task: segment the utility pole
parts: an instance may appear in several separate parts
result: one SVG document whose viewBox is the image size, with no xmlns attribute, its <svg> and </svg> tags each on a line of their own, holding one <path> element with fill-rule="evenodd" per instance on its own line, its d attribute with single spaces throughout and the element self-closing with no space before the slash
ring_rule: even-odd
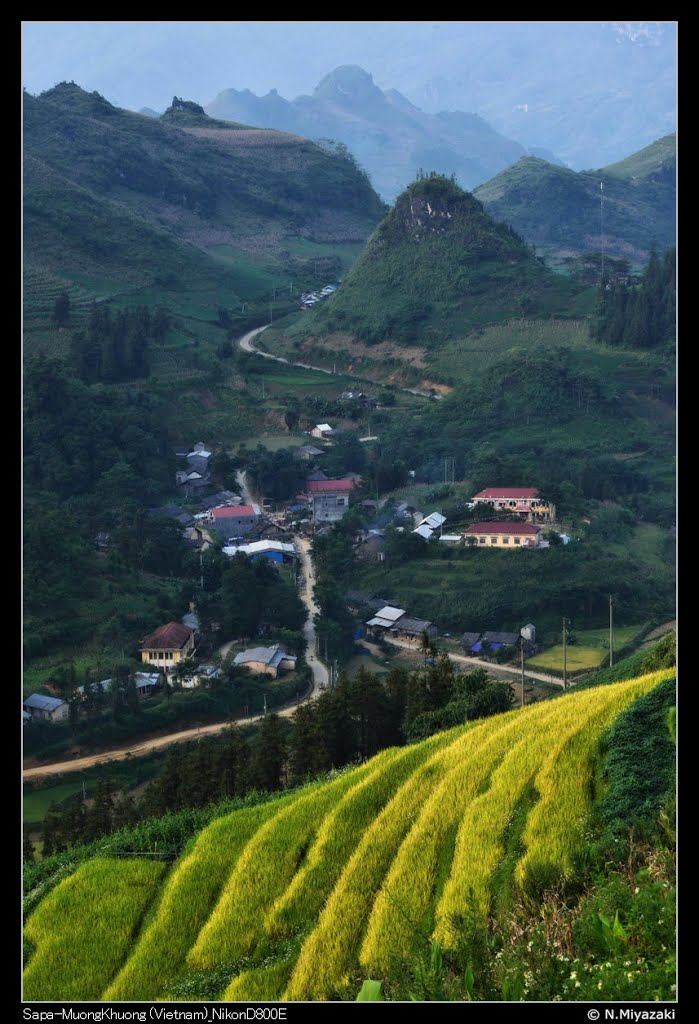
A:
<svg viewBox="0 0 699 1024">
<path fill-rule="evenodd" d="M 262 384 L 262 396 L 263 402 L 265 399 L 265 384 L 263 379 Z"/>
<path fill-rule="evenodd" d="M 264 715 L 266 716 L 267 712 L 267 708 L 266 693 L 263 693 L 263 699 Z"/>
<path fill-rule="evenodd" d="M 613 667 L 613 607 L 612 596 L 610 593 L 609 598 L 609 664 L 610 668 Z"/>
<path fill-rule="evenodd" d="M 273 320 L 272 303 L 270 303 L 270 324 L 272 324 Z"/>
<path fill-rule="evenodd" d="M 524 707 L 525 701 L 525 685 L 524 662 L 524 639 L 520 634 L 521 676 L 521 707 Z"/>
<path fill-rule="evenodd" d="M 563 688 L 567 689 L 567 627 L 566 618 L 563 616 Z"/>
<path fill-rule="evenodd" d="M 200 563 L 200 588 L 203 592 L 203 554 L 201 550 L 200 551 L 199 559 Z"/>
</svg>

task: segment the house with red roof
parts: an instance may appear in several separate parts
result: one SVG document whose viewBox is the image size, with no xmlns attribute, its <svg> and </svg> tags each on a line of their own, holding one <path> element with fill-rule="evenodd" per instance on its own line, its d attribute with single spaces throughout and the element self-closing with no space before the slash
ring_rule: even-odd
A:
<svg viewBox="0 0 699 1024">
<path fill-rule="evenodd" d="M 362 480 L 356 475 L 342 479 L 308 480 L 306 484 L 306 492 L 311 504 L 313 521 L 320 523 L 337 521 L 342 518 L 349 508 L 349 498 L 352 491 Z"/>
<path fill-rule="evenodd" d="M 142 662 L 155 665 L 166 670 L 172 668 L 180 661 L 192 655 L 195 648 L 195 635 L 193 629 L 179 622 L 172 621 L 160 627 L 142 641 L 140 649 Z"/>
<path fill-rule="evenodd" d="M 466 529 L 464 536 L 466 543 L 470 545 L 504 548 L 510 550 L 523 547 L 538 547 L 540 543 L 541 526 L 533 523 L 518 521 L 506 521 L 479 522 L 472 524 Z"/>
<path fill-rule="evenodd" d="M 262 517 L 261 508 L 256 504 L 248 505 L 225 505 L 212 508 L 207 513 L 207 523 L 213 527 L 225 543 L 228 539 L 245 535 L 255 528 L 259 523 Z"/>
<path fill-rule="evenodd" d="M 481 491 L 472 498 L 474 505 L 492 505 L 495 512 L 511 514 L 531 522 L 538 521 L 552 521 L 555 517 L 555 506 L 543 498 L 538 489 L 517 487 L 513 488 L 497 487 L 491 487 Z"/>
</svg>

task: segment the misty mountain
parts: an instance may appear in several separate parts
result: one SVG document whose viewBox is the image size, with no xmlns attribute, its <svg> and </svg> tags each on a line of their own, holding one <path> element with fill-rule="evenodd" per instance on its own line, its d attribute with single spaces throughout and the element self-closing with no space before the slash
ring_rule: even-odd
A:
<svg viewBox="0 0 699 1024">
<path fill-rule="evenodd" d="M 375 83 L 371 74 L 356 66 L 342 66 L 325 76 L 310 95 L 303 95 L 289 102 L 274 89 L 264 96 L 257 96 L 249 90 L 228 89 L 220 93 L 205 109 L 214 118 L 277 128 L 316 139 L 326 137 L 344 143 L 369 174 L 376 189 L 386 200 L 392 200 L 413 179 L 420 168 L 455 176 L 464 187 L 473 188 L 526 154 L 524 147 L 498 133 L 478 115 L 459 111 L 426 114 L 394 88 L 384 92 Z"/>
<path fill-rule="evenodd" d="M 531 156 L 523 158 L 475 190 L 475 195 L 494 218 L 509 224 L 542 254 L 558 263 L 566 258 L 601 251 L 603 238 L 605 254 L 628 260 L 637 267 L 644 265 L 654 244 L 662 250 L 675 244 L 676 196 L 676 138 L 673 133 L 617 163 L 595 171 L 576 172 Z"/>
<path fill-rule="evenodd" d="M 675 22 L 555 21 L 434 21 L 309 21 L 25 22 L 22 27 L 22 80 L 31 93 L 46 90 L 59 81 L 73 79 L 122 107 L 164 110 L 173 94 L 185 95 L 203 104 L 227 85 L 263 96 L 275 86 L 283 96 L 306 95 L 331 68 L 352 64 L 370 68 L 380 89 L 395 89 L 423 111 L 462 110 L 476 112 L 502 134 L 517 141 L 532 153 L 537 146 L 552 151 L 574 169 L 597 167 L 618 160 L 676 129 L 677 26 Z"/>
</svg>

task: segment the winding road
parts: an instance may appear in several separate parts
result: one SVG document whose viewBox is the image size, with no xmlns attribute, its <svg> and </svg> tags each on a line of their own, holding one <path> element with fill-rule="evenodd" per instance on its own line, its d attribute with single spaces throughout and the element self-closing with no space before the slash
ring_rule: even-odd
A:
<svg viewBox="0 0 699 1024">
<path fill-rule="evenodd" d="M 82 770 L 98 764 L 146 755 L 176 743 L 190 741 L 205 736 L 222 732 L 232 724 L 247 725 L 259 722 L 265 715 L 258 714 L 212 724 L 189 728 L 162 736 L 150 738 L 125 747 L 50 764 L 33 766 L 25 769 L 22 776 L 27 779 Z M 300 556 L 305 584 L 300 596 L 308 611 L 308 617 L 303 629 L 307 645 L 307 661 L 312 673 L 313 684 L 310 693 L 274 711 L 282 717 L 291 717 L 300 704 L 316 699 L 328 685 L 329 674 L 327 669 L 317 656 L 314 616 L 318 611 L 312 592 L 313 571 L 309 540 L 296 536 L 295 540 Z M 246 502 L 251 503 L 253 499 L 243 472 L 238 472 L 237 480 Z M 223 658 L 231 647 L 230 642 L 221 646 L 217 653 Z"/>
<path fill-rule="evenodd" d="M 333 375 L 333 370 L 294 361 L 261 350 L 253 346 L 253 339 L 270 326 L 269 324 L 252 330 L 240 338 L 238 342 L 240 349 L 248 353 L 256 354 L 263 358 L 312 371 Z M 421 397 L 441 399 L 442 395 L 418 389 L 400 386 L 399 390 Z M 376 384 L 376 380 L 370 382 Z"/>
</svg>

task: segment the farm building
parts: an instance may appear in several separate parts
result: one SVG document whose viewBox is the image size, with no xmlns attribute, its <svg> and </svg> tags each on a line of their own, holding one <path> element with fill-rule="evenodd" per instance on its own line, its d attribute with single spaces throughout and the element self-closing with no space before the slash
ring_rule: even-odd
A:
<svg viewBox="0 0 699 1024">
<path fill-rule="evenodd" d="M 309 480 L 306 485 L 306 490 L 310 498 L 312 509 L 312 517 L 315 522 L 333 522 L 342 518 L 349 508 L 349 497 L 355 486 L 355 481 L 346 477 L 345 479 L 317 480 Z"/>
<path fill-rule="evenodd" d="M 463 536 L 467 543 L 508 548 L 521 547 L 539 547 L 539 536 L 542 528 L 532 523 L 517 521 L 492 521 L 475 523 L 468 527 Z"/>
<path fill-rule="evenodd" d="M 434 512 L 420 520 L 417 526 L 412 532 L 422 537 L 426 540 L 430 539 L 436 531 L 441 529 L 447 518 L 438 512 Z"/>
<path fill-rule="evenodd" d="M 322 423 L 315 426 L 311 431 L 311 436 L 321 439 L 328 439 L 333 436 L 334 430 L 328 423 Z"/>
<path fill-rule="evenodd" d="M 276 678 L 281 670 L 294 670 L 296 666 L 296 657 L 287 653 L 280 645 L 276 644 L 270 647 L 259 647 L 246 650 L 237 654 L 233 660 L 233 665 L 245 667 L 255 674 L 265 674 Z"/>
<path fill-rule="evenodd" d="M 555 517 L 555 506 L 541 497 L 540 491 L 535 488 L 502 488 L 495 487 L 485 489 L 474 495 L 472 500 L 474 505 L 492 505 L 495 511 L 500 511 L 510 513 L 529 521 L 552 521 Z"/>
<path fill-rule="evenodd" d="M 142 662 L 156 665 L 160 668 L 169 669 L 185 658 L 189 657 L 193 653 L 195 646 L 193 629 L 181 623 L 171 622 L 162 626 L 143 640 L 140 650 Z"/>
<path fill-rule="evenodd" d="M 365 623 L 372 628 L 389 629 L 395 626 L 399 619 L 406 614 L 405 610 L 387 605 L 378 610 L 372 618 Z"/>
<path fill-rule="evenodd" d="M 294 544 L 270 540 L 261 540 L 237 546 L 227 546 L 223 547 L 223 553 L 229 556 L 233 556 L 238 553 L 242 553 L 254 560 L 265 559 L 279 564 L 292 561 L 298 556 Z"/>
<path fill-rule="evenodd" d="M 261 509 L 257 504 L 250 505 L 221 506 L 210 509 L 207 517 L 209 523 L 221 537 L 228 538 L 246 534 L 252 530 L 259 522 L 261 518 Z"/>
<path fill-rule="evenodd" d="M 57 722 L 62 721 L 68 718 L 69 712 L 68 704 L 64 701 L 60 699 L 38 694 L 33 694 L 23 701 L 23 710 L 29 714 L 33 719 L 40 719 L 52 722 Z"/>
<path fill-rule="evenodd" d="M 437 636 L 437 629 L 431 621 L 408 617 L 404 615 L 393 626 L 389 628 L 389 632 L 398 636 L 403 636 L 412 639 L 420 638 L 424 632 L 431 640 Z"/>
<path fill-rule="evenodd" d="M 304 445 L 296 449 L 292 453 L 294 457 L 303 461 L 311 462 L 325 453 L 325 451 L 311 445 Z"/>
</svg>

